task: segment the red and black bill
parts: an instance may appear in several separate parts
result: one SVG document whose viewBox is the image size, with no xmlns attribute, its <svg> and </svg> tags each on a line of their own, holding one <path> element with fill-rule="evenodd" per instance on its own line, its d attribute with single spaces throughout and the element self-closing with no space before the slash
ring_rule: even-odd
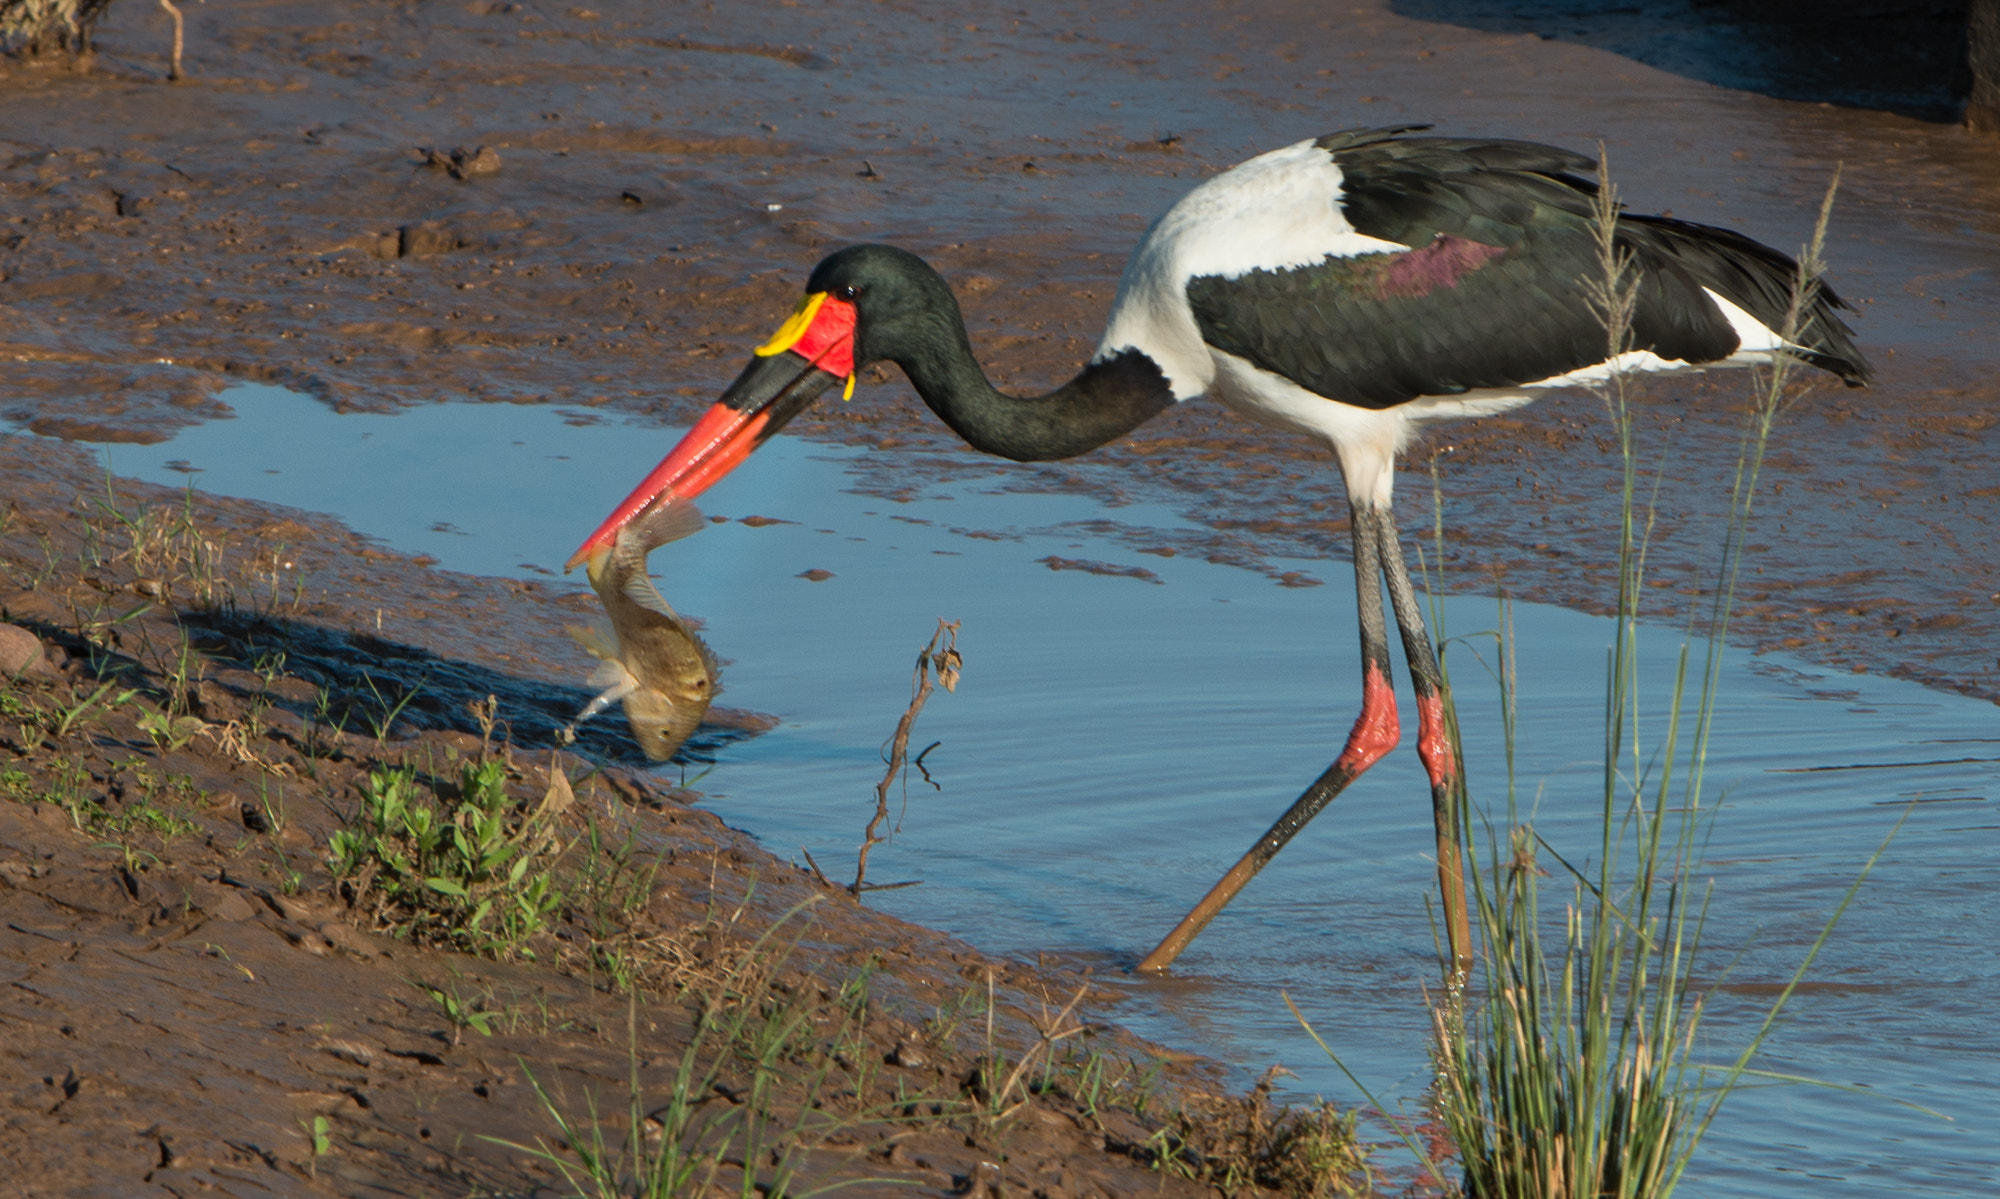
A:
<svg viewBox="0 0 2000 1199">
<path fill-rule="evenodd" d="M 692 499 L 721 479 L 820 395 L 844 379 L 848 396 L 854 390 L 855 305 L 824 292 L 810 293 L 769 342 L 757 348 L 750 362 L 714 405 L 583 544 L 564 567 L 569 570 L 611 546 L 619 529 L 655 505 Z"/>
</svg>

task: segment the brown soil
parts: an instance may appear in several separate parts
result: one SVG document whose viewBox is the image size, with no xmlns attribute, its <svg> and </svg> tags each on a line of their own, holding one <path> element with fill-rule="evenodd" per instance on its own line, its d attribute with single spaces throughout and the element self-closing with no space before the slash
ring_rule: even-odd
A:
<svg viewBox="0 0 2000 1199">
<path fill-rule="evenodd" d="M 548 715 L 582 700 L 540 681 L 556 669 L 521 648 L 548 643 L 570 606 L 531 587 L 446 574 L 370 548 L 337 525 L 223 501 L 194 504 L 194 540 L 130 534 L 186 510 L 163 488 L 93 486 L 87 456 L 0 444 L 11 495 L 0 537 L 1 616 L 38 636 L 42 653 L 0 697 L 0 1077 L 0 1160 L 13 1194 L 564 1194 L 553 1169 L 520 1147 L 562 1142 L 536 1086 L 587 1129 L 593 1104 L 612 1147 L 622 1138 L 634 1070 L 657 1118 L 692 1039 L 695 1013 L 751 1005 L 751 1031 L 802 1019 L 773 1096 L 753 1098 L 743 1042 L 709 1042 L 696 1059 L 726 1062 L 695 1097 L 709 1116 L 749 1102 L 771 1111 L 772 1146 L 793 1145 L 794 1192 L 860 1179 L 859 1194 L 1204 1195 L 1203 1170 L 1245 1169 L 1297 1124 L 1257 1097 L 1218 1099 L 1202 1066 L 1134 1040 L 1094 1016 L 1118 996 L 1069 971 L 990 959 L 951 939 L 871 911 L 637 773 L 546 750 Z M 458 767 L 491 755 L 525 805 L 552 785 L 552 764 L 577 780 L 553 874 L 568 897 L 553 928 L 496 957 L 427 946 L 328 867 L 329 836 L 350 822 L 371 773 L 411 765 L 441 798 Z M 450 643 L 421 611 L 448 604 L 482 612 L 523 639 Z M 425 664 L 425 691 L 376 738 L 374 691 L 334 665 L 371 666 L 375 689 L 397 695 L 409 663 Z M 1043 1032 L 1058 1034 L 1053 1066 L 1001 1089 Z M 741 1145 L 726 1151 L 714 1193 L 741 1191 Z M 703 736 L 741 736 L 758 721 L 738 712 Z M 502 696 L 490 742 L 475 710 L 484 695 Z M 486 1016 L 484 1030 L 450 1019 L 444 996 Z M 363 608 L 302 595 L 368 595 Z M 1175 1169 L 1157 1168 L 1162 1146 L 1181 1146 Z M 775 1179 L 776 1158 L 757 1156 L 760 1181 Z M 374 603 L 405 616 L 377 628 Z"/>
<path fill-rule="evenodd" d="M 641 6 L 547 12 L 533 6 L 348 4 L 195 10 L 187 85 L 159 83 L 165 19 L 142 8 L 113 10 L 91 72 L 0 65 L 9 121 L 0 135 L 0 352 L 11 357 L 4 413 L 47 435 L 144 440 L 229 411 L 215 393 L 231 379 L 274 379 L 344 407 L 384 408 L 450 396 L 610 406 L 684 420 L 712 397 L 779 316 L 822 246 L 889 235 L 928 254 L 960 289 L 979 350 L 1000 382 L 1032 387 L 1063 376 L 1088 352 L 1127 246 L 1149 212 L 1243 148 L 1165 125 L 1150 139 L 1086 120 L 1057 139 L 1007 123 L 1043 69 L 1073 88 L 1153 86 L 1198 48 L 1204 6 L 1152 23 L 1154 60 L 1119 39 L 1138 27 L 1052 4 L 982 30 L 887 8 L 802 14 L 779 33 L 747 11 L 662 17 Z M 1861 334 L 1882 378 L 1866 393 L 1822 386 L 1787 418 L 1761 503 L 1750 599 L 1737 630 L 1756 645 L 2000 698 L 2000 561 L 1985 551 L 2000 504 L 1991 476 L 1998 313 L 1987 260 L 2000 251 L 2000 161 L 1959 131 L 1817 108 L 1773 118 L 1816 146 L 1790 174 L 1815 187 L 1827 158 L 1848 163 L 1835 278 L 1862 307 Z M 1600 609 L 1611 595 L 1601 566 L 1616 465 L 1597 406 L 1571 397 L 1437 437 L 1458 584 Z M 1344 554 L 1344 511 L 1323 451 L 1193 403 L 1083 462 L 1017 473 L 1016 484 L 1178 493 L 1217 534 L 1198 550 L 1300 583 L 1318 576 L 1263 565 L 1271 553 Z M 1276 79 L 1246 93 L 1229 61 L 1262 53 L 1316 81 L 1319 108 L 1360 89 L 1369 120 L 1436 112 L 1445 78 L 1501 92 L 1530 75 L 1553 108 L 1598 85 L 1569 50 L 1534 36 L 1478 35 L 1362 9 L 1340 32 L 1355 49 L 1315 75 L 1300 47 L 1312 13 L 1276 7 L 1231 32 L 1211 106 L 1288 111 L 1291 132 L 1323 126 Z M 1704 590 L 1737 441 L 1730 410 L 1746 383 L 1727 375 L 1650 384 L 1648 460 L 1666 463 L 1655 584 L 1666 617 Z M 874 387 L 864 403 L 824 405 L 795 424 L 801 432 L 907 451 L 949 438 L 902 386 Z M 1680 213 L 1734 221 L 1707 186 L 1736 187 L 1694 167 Z M 1635 203 L 1673 182 L 1631 155 Z M 1618 74 L 1642 114 L 1657 80 Z M 987 63 L 969 95 L 953 64 Z M 1415 113 L 1394 102 L 1398 88 L 1431 97 Z M 884 472 L 923 470 L 920 459 L 898 454 Z M 897 93 L 871 68 L 895 60 Z"/>
<path fill-rule="evenodd" d="M 2000 164 L 1987 141 L 1882 114 L 1734 97 L 1550 35 L 1476 24 L 1469 5 L 1160 3 L 1128 12 L 1054 1 L 1004 15 L 950 3 L 729 6 L 329 3 L 188 6 L 187 83 L 165 85 L 166 16 L 143 4 L 113 8 L 88 69 L 0 62 L 0 415 L 55 438 L 152 440 L 230 411 L 217 392 L 234 380 L 278 381 L 344 408 L 385 409 L 450 397 L 610 407 L 683 422 L 712 397 L 792 303 L 809 264 L 836 243 L 890 237 L 927 255 L 958 287 L 981 356 L 1002 384 L 1045 386 L 1087 356 L 1130 242 L 1174 194 L 1248 152 L 1336 127 L 1413 119 L 1611 149 L 1635 203 L 1795 242 L 1828 163 L 1848 164 L 1834 265 L 1882 379 L 1867 393 L 1822 387 L 1793 407 L 1766 472 L 1738 632 L 1753 643 L 2000 700 L 2000 560 L 1994 556 Z M 309 516 L 203 499 L 200 517 L 230 549 L 233 604 L 138 594 L 130 561 L 80 568 L 86 462 L 45 441 L 0 443 L 8 615 L 60 650 L 62 676 L 5 694 L 59 707 L 118 662 L 155 703 L 182 628 L 209 674 L 187 701 L 218 731 L 257 709 L 266 725 L 231 756 L 207 736 L 166 755 L 135 727 L 140 699 L 0 762 L 47 795 L 65 759 L 114 814 L 182 776 L 189 835 L 83 832 L 60 805 L 0 803 L 0 958 L 12 984 L 0 1033 L 11 1099 L 0 1155 L 29 1186 L 131 1193 L 146 1176 L 178 1190 L 405 1192 L 530 1191 L 548 1175 L 480 1134 L 528 1142 L 548 1132 L 518 1062 L 544 1061 L 574 1096 L 595 1086 L 613 1108 L 626 1070 L 625 1008 L 571 941 L 530 967 L 360 936 L 324 876 L 319 849 L 364 773 L 386 761 L 476 751 L 467 702 L 495 694 L 516 746 L 541 748 L 582 695 L 549 682 L 581 676 L 558 630 L 581 601 L 550 588 L 431 572 Z M 1429 443 L 1443 479 L 1448 583 L 1589 607 L 1605 605 L 1617 463 L 1595 400 L 1557 396 L 1509 418 L 1444 430 Z M 1345 578 L 1273 558 L 1344 554 L 1345 511 L 1325 453 L 1193 403 L 1087 460 L 1012 472 L 1015 485 L 1180 498 L 1213 532 L 1174 539 L 1134 530 L 1136 549 L 1209 555 L 1299 586 Z M 1153 1130 L 1127 1113 L 1097 1126 L 1056 1090 L 998 1129 L 954 1115 L 865 1131 L 810 1160 L 813 1179 L 866 1175 L 980 1190 L 988 1160 L 1022 1193 L 1179 1192 L 1127 1152 Z M 628 933 L 677 938 L 743 903 L 749 928 L 823 888 L 617 766 L 620 742 L 599 730 L 578 752 L 608 766 L 584 786 L 580 807 L 633 822 L 671 881 Z M 826 896 L 794 965 L 829 990 L 874 952 L 890 963 L 867 1036 L 880 1055 L 995 969 L 1017 1052 L 1042 1009 L 1080 983 L 1001 962 Z M 1682 620 L 1705 596 L 1744 382 L 1724 376 L 1651 383 L 1640 398 L 1646 461 L 1660 463 L 1654 613 Z M 815 409 L 796 430 L 878 446 L 876 490 L 894 496 L 950 436 L 883 370 L 864 400 Z M 316 694 L 361 706 L 369 685 L 405 692 L 423 679 L 395 740 L 307 735 Z M 411 978 L 493 996 L 537 1015 L 455 1045 Z M 939 1103 L 962 1099 L 972 1046 L 914 1073 Z M 282 781 L 289 820 L 271 833 L 244 828 L 243 803 Z M 311 1179 L 300 1119 L 332 1115 L 337 1146 Z M 744 939 L 733 927 L 688 960 L 711 976 Z M 675 1015 L 640 1050 L 648 1072 L 669 1068 Z M 517 789 L 546 779 L 546 750 L 515 752 Z M 708 741 L 755 732 L 748 714 Z"/>
</svg>

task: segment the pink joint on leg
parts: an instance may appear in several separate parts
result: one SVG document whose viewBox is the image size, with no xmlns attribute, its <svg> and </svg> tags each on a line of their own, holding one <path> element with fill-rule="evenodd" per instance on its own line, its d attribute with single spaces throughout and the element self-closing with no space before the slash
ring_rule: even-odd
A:
<svg viewBox="0 0 2000 1199">
<path fill-rule="evenodd" d="M 1400 729 L 1393 689 L 1379 667 L 1371 662 L 1365 671 L 1363 708 L 1350 733 L 1344 751 L 1335 764 L 1357 776 L 1393 750 L 1400 740 Z"/>
<path fill-rule="evenodd" d="M 1417 699 L 1419 719 L 1418 751 L 1434 788 L 1442 787 L 1455 776 L 1456 764 L 1445 728 L 1441 696 L 1435 694 Z"/>
</svg>

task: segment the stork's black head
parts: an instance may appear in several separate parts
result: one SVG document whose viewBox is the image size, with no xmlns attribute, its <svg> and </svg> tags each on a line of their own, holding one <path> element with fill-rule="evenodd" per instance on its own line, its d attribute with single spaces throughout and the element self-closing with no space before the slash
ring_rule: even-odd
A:
<svg viewBox="0 0 2000 1199">
<path fill-rule="evenodd" d="M 956 301 L 940 276 L 916 255 L 887 245 L 865 245 L 842 249 L 824 259 L 811 274 L 802 303 L 769 341 L 755 349 L 752 359 L 719 400 L 573 556 L 570 567 L 586 559 L 593 549 L 609 544 L 619 528 L 658 503 L 691 498 L 712 485 L 827 389 L 844 381 L 851 396 L 858 367 L 880 360 L 907 362 L 964 335 Z"/>
<path fill-rule="evenodd" d="M 878 361 L 902 361 L 939 337 L 955 338 L 962 324 L 956 299 L 939 274 L 918 256 L 895 246 L 872 244 L 844 248 L 822 260 L 810 276 L 806 289 L 808 297 L 820 294 L 854 306 L 854 363 L 857 367 Z"/>
</svg>

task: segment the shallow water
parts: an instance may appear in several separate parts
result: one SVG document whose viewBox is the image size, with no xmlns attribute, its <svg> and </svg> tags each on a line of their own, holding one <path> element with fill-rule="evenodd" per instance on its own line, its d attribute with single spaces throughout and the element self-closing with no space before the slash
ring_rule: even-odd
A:
<svg viewBox="0 0 2000 1199">
<path fill-rule="evenodd" d="M 880 746 L 908 698 L 908 665 L 939 615 L 964 621 L 962 689 L 933 698 L 916 732 L 940 791 L 914 780 L 901 836 L 873 856 L 874 879 L 926 881 L 870 901 L 998 952 L 1094 963 L 1129 995 L 1111 1015 L 1146 1035 L 1256 1071 L 1276 1060 L 1297 1072 L 1296 1092 L 1358 1098 L 1284 1012 L 1288 993 L 1384 1101 L 1415 1105 L 1426 1081 L 1422 987 L 1437 977 L 1422 897 L 1432 881 L 1427 793 L 1413 753 L 1385 760 L 1305 832 L 1192 947 L 1169 980 L 1122 975 L 1336 752 L 1357 698 L 1352 602 L 1344 564 L 1292 562 L 1331 585 L 1288 589 L 1248 570 L 1133 552 L 1138 533 L 1187 527 L 1172 509 L 1010 489 L 1010 468 L 966 455 L 900 503 L 855 490 L 897 459 L 781 437 L 702 500 L 710 513 L 797 523 L 723 524 L 653 556 L 665 595 L 701 618 L 726 667 L 724 702 L 781 716 L 777 730 L 728 749 L 700 785 L 716 811 L 787 857 L 804 847 L 839 877 L 871 807 Z M 1979 1193 L 2000 1182 L 2000 1043 L 1990 1023 L 2000 826 L 1991 795 L 2000 740 L 1990 705 L 1890 680 L 1728 652 L 1709 794 L 1726 796 L 1709 842 L 1711 971 L 1735 963 L 1712 999 L 1702 1061 L 1726 1062 L 1907 801 L 1920 801 L 1770 1042 L 1760 1067 L 1868 1088 L 1867 1095 L 1796 1086 L 1749 1089 L 1733 1098 L 1693 1168 L 1689 1194 L 1745 1196 L 1802 1190 L 1825 1195 Z M 532 406 L 438 405 L 395 416 L 342 415 L 275 388 L 239 387 L 224 396 L 239 414 L 158 445 L 106 448 L 115 473 L 331 512 L 402 550 L 434 555 L 446 569 L 543 577 L 676 436 Z M 1519 794 L 1550 842 L 1579 864 L 1593 852 L 1607 621 L 1524 604 L 1513 613 L 1520 658 Z M 1474 650 L 1490 659 L 1491 599 L 1445 601 L 1473 785 L 1481 803 L 1505 803 L 1494 690 Z M 1681 640 L 1672 629 L 1645 632 L 1648 687 L 1663 696 Z M 1047 569 L 1049 556 L 1147 569 L 1156 580 Z M 1791 771 L 1937 761 L 1940 765 Z"/>
</svg>

